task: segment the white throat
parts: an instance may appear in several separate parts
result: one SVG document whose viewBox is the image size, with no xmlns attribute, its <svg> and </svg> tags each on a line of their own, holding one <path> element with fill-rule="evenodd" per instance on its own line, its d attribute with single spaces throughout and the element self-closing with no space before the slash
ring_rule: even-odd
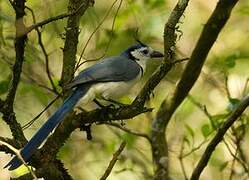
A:
<svg viewBox="0 0 249 180">
<path fill-rule="evenodd" d="M 142 68 L 145 73 L 146 69 L 147 60 L 136 60 L 136 61 Z"/>
</svg>

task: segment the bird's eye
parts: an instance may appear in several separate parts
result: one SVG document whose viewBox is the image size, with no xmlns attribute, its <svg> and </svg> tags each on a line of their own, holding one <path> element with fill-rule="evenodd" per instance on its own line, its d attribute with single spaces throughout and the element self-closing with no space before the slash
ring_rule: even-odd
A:
<svg viewBox="0 0 249 180">
<path fill-rule="evenodd" d="M 149 51 L 146 49 L 142 51 L 144 55 L 145 53 L 145 55 L 148 54 Z"/>
</svg>

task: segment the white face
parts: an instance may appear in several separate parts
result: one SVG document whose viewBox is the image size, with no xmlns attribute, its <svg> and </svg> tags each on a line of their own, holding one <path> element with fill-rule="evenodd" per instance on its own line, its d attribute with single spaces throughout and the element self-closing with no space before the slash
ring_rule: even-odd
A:
<svg viewBox="0 0 249 180">
<path fill-rule="evenodd" d="M 138 49 L 136 49 L 130 52 L 132 56 L 136 58 L 137 59 L 139 60 L 137 61 L 143 61 L 147 60 L 151 58 L 151 56 L 150 56 L 153 51 L 154 50 L 150 47 L 142 47 Z"/>
</svg>

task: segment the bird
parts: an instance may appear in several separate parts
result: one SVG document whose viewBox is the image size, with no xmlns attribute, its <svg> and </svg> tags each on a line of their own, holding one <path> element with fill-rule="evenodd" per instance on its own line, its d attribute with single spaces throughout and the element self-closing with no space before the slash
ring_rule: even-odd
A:
<svg viewBox="0 0 249 180">
<path fill-rule="evenodd" d="M 111 57 L 104 58 L 93 65 L 83 70 L 70 82 L 64 87 L 72 91 L 72 92 L 64 102 L 33 136 L 21 150 L 20 153 L 25 162 L 29 162 L 30 158 L 36 151 L 39 147 L 59 124 L 64 120 L 67 114 L 69 114 L 78 103 L 82 104 L 86 104 L 96 99 L 114 100 L 126 95 L 128 90 L 141 79 L 146 69 L 147 61 L 152 58 L 162 58 L 164 55 L 160 52 L 143 43 L 139 40 L 138 43 L 134 44 L 122 52 L 120 55 Z M 8 170 L 14 170 L 23 164 L 16 155 L 8 163 L 4 168 L 8 168 Z"/>
</svg>

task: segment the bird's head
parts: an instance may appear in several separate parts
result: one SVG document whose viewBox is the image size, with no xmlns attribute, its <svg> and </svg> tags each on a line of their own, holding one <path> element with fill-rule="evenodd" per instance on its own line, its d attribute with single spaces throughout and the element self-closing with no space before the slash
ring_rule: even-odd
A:
<svg viewBox="0 0 249 180">
<path fill-rule="evenodd" d="M 165 56 L 160 52 L 155 50 L 154 50 L 150 47 L 139 41 L 138 41 L 139 43 L 130 47 L 123 52 L 122 55 L 126 56 L 130 59 L 137 61 L 145 61 L 151 58 L 160 58 Z"/>
</svg>

